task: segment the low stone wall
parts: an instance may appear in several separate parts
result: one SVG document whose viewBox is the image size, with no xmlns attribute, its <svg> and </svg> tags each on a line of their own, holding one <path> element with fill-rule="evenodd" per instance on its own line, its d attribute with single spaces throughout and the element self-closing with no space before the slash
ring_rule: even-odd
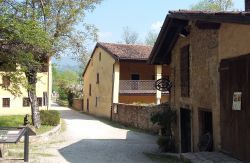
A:
<svg viewBox="0 0 250 163">
<path fill-rule="evenodd" d="M 72 108 L 79 111 L 82 111 L 83 107 L 83 99 L 73 99 L 73 103 Z"/>
<path fill-rule="evenodd" d="M 162 111 L 162 106 L 158 105 L 150 106 L 141 106 L 126 104 L 114 104 L 113 108 L 112 109 L 112 120 L 116 122 L 118 122 L 122 124 L 134 127 L 141 129 L 150 131 L 154 132 L 158 132 L 159 126 L 157 125 L 153 125 L 150 119 L 152 114 L 156 112 Z"/>
</svg>

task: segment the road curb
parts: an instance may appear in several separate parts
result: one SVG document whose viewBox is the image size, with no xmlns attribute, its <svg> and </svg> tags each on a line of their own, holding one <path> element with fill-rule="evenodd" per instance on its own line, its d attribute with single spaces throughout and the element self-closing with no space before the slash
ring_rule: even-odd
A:
<svg viewBox="0 0 250 163">
<path fill-rule="evenodd" d="M 30 141 L 31 143 L 35 142 L 39 142 L 48 141 L 50 138 L 51 137 L 55 135 L 58 135 L 61 129 L 61 124 L 58 125 L 51 130 L 40 135 L 32 136 L 30 136 Z"/>
</svg>

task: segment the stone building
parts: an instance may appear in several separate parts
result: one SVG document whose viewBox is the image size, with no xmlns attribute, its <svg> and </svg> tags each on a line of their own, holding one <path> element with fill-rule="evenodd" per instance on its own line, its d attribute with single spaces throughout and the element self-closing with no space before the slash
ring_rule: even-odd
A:
<svg viewBox="0 0 250 163">
<path fill-rule="evenodd" d="M 170 64 L 170 79 L 173 84 L 170 94 L 170 103 L 172 107 L 178 110 L 178 121 L 175 133 L 175 138 L 180 152 L 195 152 L 200 150 L 198 145 L 203 135 L 207 133 L 211 135 L 212 144 L 210 150 L 223 151 L 241 160 L 250 161 L 250 94 L 250 13 L 246 12 L 213 12 L 191 11 L 180 10 L 178 11 L 170 11 L 166 18 L 148 61 L 152 64 Z"/>
</svg>

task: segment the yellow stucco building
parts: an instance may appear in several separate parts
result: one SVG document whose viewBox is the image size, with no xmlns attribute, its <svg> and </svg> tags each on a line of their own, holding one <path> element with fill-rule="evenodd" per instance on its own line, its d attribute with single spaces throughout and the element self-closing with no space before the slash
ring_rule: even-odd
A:
<svg viewBox="0 0 250 163">
<path fill-rule="evenodd" d="M 12 95 L 11 92 L 2 87 L 0 87 L 0 116 L 5 115 L 23 115 L 27 114 L 31 115 L 31 109 L 30 104 L 28 100 L 28 94 L 26 89 L 22 87 L 21 88 L 21 93 L 23 93 L 19 96 Z M 51 63 L 51 59 L 48 59 L 46 66 L 39 72 L 37 76 L 38 80 L 36 86 L 36 91 L 39 108 L 40 109 L 49 109 L 49 107 L 51 103 L 50 96 L 51 98 L 52 84 L 52 74 Z M 5 77 L 9 73 L 5 73 L 2 69 L 0 72 L 0 84 L 3 85 L 7 85 L 11 86 L 12 83 L 11 80 Z"/>
<path fill-rule="evenodd" d="M 95 115 L 109 118 L 111 114 L 111 106 L 116 107 L 116 103 L 125 103 L 129 104 L 134 103 L 160 103 L 168 101 L 168 92 L 163 93 L 155 90 L 154 86 L 155 80 L 160 79 L 162 75 L 167 76 L 169 75 L 168 71 L 168 67 L 160 65 L 149 65 L 146 63 L 152 49 L 152 47 L 150 46 L 117 44 L 109 43 L 97 43 L 83 74 L 83 110 Z"/>
</svg>

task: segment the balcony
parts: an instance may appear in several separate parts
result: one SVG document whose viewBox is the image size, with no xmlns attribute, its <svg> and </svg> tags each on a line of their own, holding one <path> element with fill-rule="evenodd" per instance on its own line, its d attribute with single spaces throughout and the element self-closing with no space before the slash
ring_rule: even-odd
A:
<svg viewBox="0 0 250 163">
<path fill-rule="evenodd" d="M 120 80 L 120 84 L 119 91 L 120 94 L 145 94 L 150 93 L 148 94 L 156 93 L 156 89 L 154 87 L 155 80 Z"/>
</svg>

